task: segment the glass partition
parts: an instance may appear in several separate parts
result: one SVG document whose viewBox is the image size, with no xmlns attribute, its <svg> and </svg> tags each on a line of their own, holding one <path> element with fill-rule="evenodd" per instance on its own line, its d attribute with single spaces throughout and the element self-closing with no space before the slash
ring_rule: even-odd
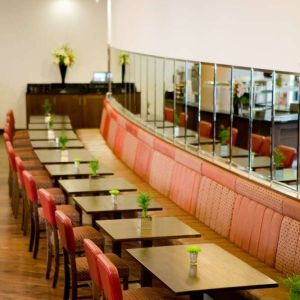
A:
<svg viewBox="0 0 300 300">
<path fill-rule="evenodd" d="M 299 74 L 233 66 L 150 56 L 112 49 L 111 54 L 111 67 L 113 74 L 113 82 L 112 87 L 113 97 L 127 110 L 140 117 L 141 121 L 147 128 L 172 141 L 184 146 L 189 150 L 195 150 L 201 155 L 213 159 L 216 163 L 220 161 L 267 181 L 274 185 L 283 187 L 299 192 L 299 162 Z"/>
</svg>

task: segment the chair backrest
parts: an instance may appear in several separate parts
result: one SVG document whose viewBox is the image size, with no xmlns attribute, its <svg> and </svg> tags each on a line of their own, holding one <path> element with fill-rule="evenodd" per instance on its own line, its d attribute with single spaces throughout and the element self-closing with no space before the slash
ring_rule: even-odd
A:
<svg viewBox="0 0 300 300">
<path fill-rule="evenodd" d="M 17 172 L 16 164 L 15 159 L 15 153 L 12 145 L 11 142 L 7 141 L 8 142 L 5 142 L 7 152 L 10 166 L 13 171 L 16 172 Z"/>
<path fill-rule="evenodd" d="M 185 112 L 181 112 L 179 116 L 179 126 L 181 127 L 185 127 L 186 125 L 187 120 L 187 116 L 186 116 Z"/>
<path fill-rule="evenodd" d="M 233 127 L 232 130 L 232 145 L 236 145 L 238 134 L 238 129 Z M 231 142 L 230 141 L 229 137 L 227 143 Z M 230 131 L 230 128 L 229 129 Z"/>
<path fill-rule="evenodd" d="M 262 156 L 270 156 L 271 152 L 271 137 L 269 136 L 264 138 L 260 151 L 259 150 L 259 154 Z"/>
<path fill-rule="evenodd" d="M 56 226 L 56 219 L 55 217 L 56 205 L 52 195 L 45 189 L 39 189 L 38 192 L 38 197 L 40 202 L 42 206 L 44 217 L 48 223 L 54 226 Z"/>
<path fill-rule="evenodd" d="M 97 255 L 97 267 L 101 278 L 101 282 L 104 293 L 107 299 L 108 300 L 122 300 L 123 298 L 121 286 L 119 276 L 117 269 L 113 264 L 105 255 L 101 254 Z"/>
<path fill-rule="evenodd" d="M 70 218 L 65 214 L 62 211 L 56 210 L 55 213 L 56 222 L 60 237 L 61 243 L 63 247 L 70 255 L 74 255 L 76 250 L 76 243 L 72 225 Z"/>
<path fill-rule="evenodd" d="M 173 122 L 174 112 L 175 111 L 171 108 L 165 107 L 164 109 L 164 113 L 165 121 L 172 122 Z"/>
<path fill-rule="evenodd" d="M 251 137 L 252 148 L 252 152 L 259 153 L 263 144 L 263 143 L 265 139 L 265 137 L 261 135 L 256 134 L 252 134 Z"/>
<path fill-rule="evenodd" d="M 9 135 L 5 132 L 3 134 L 4 141 L 7 142 L 7 141 L 11 142 Z"/>
<path fill-rule="evenodd" d="M 24 179 L 23 177 L 24 165 L 20 157 L 18 156 L 16 156 L 15 159 L 16 166 L 18 177 L 18 182 L 20 187 L 25 188 Z"/>
<path fill-rule="evenodd" d="M 10 141 L 14 140 L 13 139 L 14 133 L 12 127 L 8 124 L 10 123 L 6 123 L 4 127 L 4 133 L 8 134 Z"/>
<path fill-rule="evenodd" d="M 33 204 L 37 204 L 38 202 L 38 198 L 36 184 L 31 173 L 25 170 L 24 169 L 23 174 L 24 186 L 25 188 L 27 199 L 31 201 Z"/>
<path fill-rule="evenodd" d="M 99 271 L 97 267 L 97 255 L 102 254 L 104 253 L 101 250 L 92 240 L 88 239 L 84 239 L 84 248 L 89 267 L 89 271 L 91 279 L 92 279 L 99 289 L 102 289 L 101 279 Z"/>
<path fill-rule="evenodd" d="M 209 138 L 211 134 L 212 126 L 213 125 L 209 122 L 205 121 L 200 121 L 199 126 L 199 135 L 205 137 Z"/>
<path fill-rule="evenodd" d="M 283 155 L 284 157 L 282 165 L 283 168 L 288 168 L 292 167 L 293 161 L 295 160 L 297 153 L 296 149 L 294 148 L 283 145 L 278 145 L 277 148 Z"/>
</svg>

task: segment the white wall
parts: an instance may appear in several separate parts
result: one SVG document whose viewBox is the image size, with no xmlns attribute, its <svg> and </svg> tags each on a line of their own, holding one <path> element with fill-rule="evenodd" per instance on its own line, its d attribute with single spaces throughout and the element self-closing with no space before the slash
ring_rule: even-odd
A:
<svg viewBox="0 0 300 300">
<path fill-rule="evenodd" d="M 79 82 L 90 82 L 93 71 L 107 70 L 106 6 L 106 0 L 100 0 L 98 4 L 93 0 L 0 0 L 0 128 L 3 128 L 6 111 L 10 108 L 14 109 L 17 127 L 25 127 L 25 95 L 27 83 L 60 83 L 60 74 L 57 66 L 52 63 L 51 50 L 63 43 L 68 43 L 74 50 L 76 54 L 76 62 L 67 73 L 66 82 L 72 83 Z"/>
<path fill-rule="evenodd" d="M 300 72 L 300 41 L 299 37 L 300 23 L 299 13 L 300 9 L 300 0 L 254 0 L 248 1 L 234 0 L 112 0 L 112 46 L 130 51 L 145 53 L 162 56 L 237 65 Z"/>
</svg>

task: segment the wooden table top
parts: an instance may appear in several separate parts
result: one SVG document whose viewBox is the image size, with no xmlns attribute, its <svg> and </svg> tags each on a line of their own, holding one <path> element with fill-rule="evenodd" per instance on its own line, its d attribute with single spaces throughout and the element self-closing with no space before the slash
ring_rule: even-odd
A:
<svg viewBox="0 0 300 300">
<path fill-rule="evenodd" d="M 78 139 L 76 134 L 73 131 L 69 130 L 65 131 L 53 130 L 29 130 L 29 136 L 30 140 L 55 140 L 56 137 L 58 137 L 63 134 L 66 135 L 69 140 L 76 140 Z"/>
<path fill-rule="evenodd" d="M 64 151 L 63 151 L 59 149 L 36 149 L 35 152 L 38 158 L 42 164 L 50 164 L 69 163 L 73 163 L 75 158 L 80 158 L 81 162 L 88 162 L 94 159 L 94 158 L 87 149 L 68 149 Z M 67 153 L 67 155 L 64 154 Z"/>
<path fill-rule="evenodd" d="M 45 164 L 45 167 L 51 177 L 55 177 L 80 176 L 86 175 L 86 176 L 90 175 L 90 168 L 88 163 L 81 163 L 79 164 L 79 168 L 75 168 L 75 167 L 74 163 L 67 163 L 65 164 Z M 114 173 L 108 168 L 102 164 L 100 164 L 99 169 L 97 172 L 98 175 L 113 175 Z"/>
<path fill-rule="evenodd" d="M 55 115 L 53 118 L 53 123 L 71 123 L 70 120 L 69 116 L 65 115 Z M 29 119 L 29 123 L 46 123 L 45 120 L 45 116 L 43 115 L 31 115 Z"/>
<path fill-rule="evenodd" d="M 255 156 L 253 160 L 252 167 L 254 170 L 258 168 L 269 168 L 271 163 L 271 158 L 267 156 Z M 237 166 L 241 166 L 245 168 L 248 168 L 248 157 L 238 157 L 233 159 L 233 163 L 237 165 Z"/>
<path fill-rule="evenodd" d="M 169 246 L 145 248 L 131 249 L 127 250 L 133 257 L 149 271 L 159 279 L 177 295 L 190 294 L 198 292 L 207 292 L 217 290 L 228 290 L 268 288 L 279 286 L 275 281 L 215 244 L 200 244 L 201 251 L 198 255 L 198 263 L 194 270 L 190 268 L 189 259 L 189 255 L 186 249 L 188 245 Z"/>
<path fill-rule="evenodd" d="M 72 127 L 70 123 L 54 123 L 52 127 L 53 130 L 72 130 Z M 37 123 L 29 123 L 28 125 L 28 129 L 33 130 L 47 130 L 47 124 Z"/>
<path fill-rule="evenodd" d="M 274 179 L 281 182 L 293 182 L 297 180 L 297 169 L 291 168 L 285 168 L 281 170 L 276 170 L 274 173 L 273 179 Z M 257 173 L 266 177 L 270 178 L 270 169 L 268 168 L 264 168 L 266 169 L 262 169 L 256 170 L 256 174 Z"/>
<path fill-rule="evenodd" d="M 61 187 L 69 194 L 105 193 L 108 193 L 111 189 L 116 189 L 120 191 L 135 191 L 137 190 L 136 186 L 130 183 L 122 178 L 117 178 L 113 177 L 111 178 L 79 179 L 60 179 L 58 182 Z"/>
<path fill-rule="evenodd" d="M 35 141 L 31 141 L 31 144 L 34 149 L 58 149 L 59 147 L 54 140 L 37 140 Z M 67 144 L 68 148 L 84 148 L 84 146 L 80 140 L 69 140 Z"/>
<path fill-rule="evenodd" d="M 186 130 L 186 132 L 185 132 L 185 128 L 176 126 L 178 127 L 175 127 L 175 137 L 184 137 L 185 135 L 188 137 L 195 137 L 197 134 L 198 133 L 189 129 Z M 168 127 L 164 128 L 157 128 L 156 131 L 158 133 L 163 134 L 166 136 L 173 137 L 174 135 L 173 131 L 173 127 Z"/>
<path fill-rule="evenodd" d="M 249 153 L 247 149 L 239 148 L 241 147 L 232 146 L 232 157 L 248 157 L 249 155 Z M 230 157 L 229 150 L 229 144 L 227 148 L 227 153 L 221 155 L 221 146 L 220 144 L 216 144 L 215 147 L 215 154 L 224 158 L 228 158 Z M 213 145 L 209 145 L 207 144 L 201 146 L 201 150 L 211 153 L 213 152 Z"/>
<path fill-rule="evenodd" d="M 199 143 L 198 136 L 196 137 L 187 137 L 186 139 L 186 143 L 189 144 L 194 145 L 196 146 L 200 144 L 200 145 L 205 144 L 211 144 L 213 143 L 213 139 L 212 138 L 208 138 L 206 137 L 200 136 L 200 141 Z M 185 137 L 177 137 L 176 140 L 178 140 L 184 142 L 185 142 Z M 218 142 L 217 140 L 216 143 Z"/>
<path fill-rule="evenodd" d="M 137 200 L 137 195 L 118 195 L 116 202 L 116 206 L 112 204 L 111 196 L 91 196 L 73 197 L 76 204 L 84 211 L 88 214 L 107 212 L 128 212 L 141 211 L 141 209 L 138 205 Z M 162 210 L 162 207 L 156 202 L 152 200 L 148 209 L 149 211 L 153 211 Z"/>
<path fill-rule="evenodd" d="M 177 218 L 175 217 L 152 217 L 151 223 L 149 228 L 140 228 L 139 224 L 140 220 L 139 218 L 131 219 L 105 220 L 97 220 L 96 224 L 111 237 L 113 241 L 145 240 L 167 239 L 170 238 L 198 237 L 199 237 L 200 233 L 196 231 Z"/>
</svg>

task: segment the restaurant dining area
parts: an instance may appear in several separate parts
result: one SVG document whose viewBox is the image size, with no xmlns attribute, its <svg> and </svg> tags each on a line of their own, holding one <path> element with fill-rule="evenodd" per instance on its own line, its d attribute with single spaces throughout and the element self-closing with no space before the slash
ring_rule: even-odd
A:
<svg viewBox="0 0 300 300">
<path fill-rule="evenodd" d="M 264 1 L 259 2 L 260 14 L 249 4 L 228 0 L 217 7 L 203 0 L 185 2 L 178 0 L 151 1 L 143 0 L 46 0 L 42 3 L 30 0 L 26 4 L 14 3 L 0 4 L 0 17 L 6 25 L 17 7 L 22 13 L 17 21 L 0 34 L 0 41 L 7 46 L 0 48 L 0 63 L 4 67 L 0 79 L 0 299 L 129 300 L 300 300 L 300 75 L 295 46 L 283 47 L 281 32 L 287 36 L 298 20 L 294 14 L 299 4 L 283 3 L 271 7 Z M 237 34 L 254 43 L 240 42 L 239 49 L 227 33 Z M 273 18 L 285 10 L 289 16 L 280 28 Z M 28 24 L 24 31 L 33 32 L 25 39 L 15 28 L 26 20 Z M 18 56 L 19 49 L 32 49 L 27 61 Z M 9 64 L 1 58 L 11 51 L 17 59 Z M 272 34 L 266 38 L 270 26 L 276 31 L 276 43 Z"/>
</svg>

